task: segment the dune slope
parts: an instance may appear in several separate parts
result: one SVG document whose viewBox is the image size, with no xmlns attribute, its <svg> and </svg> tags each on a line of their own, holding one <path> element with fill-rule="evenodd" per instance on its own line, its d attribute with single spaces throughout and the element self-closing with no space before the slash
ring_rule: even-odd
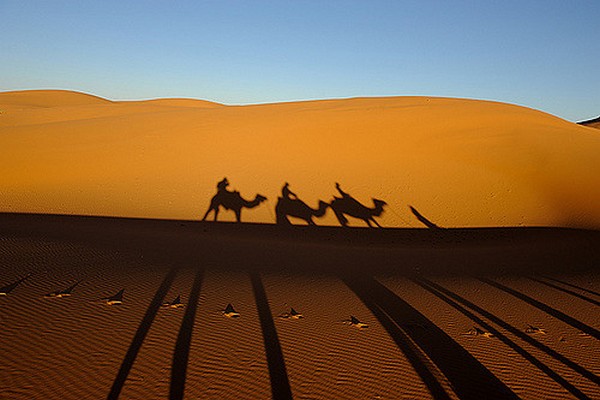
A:
<svg viewBox="0 0 600 400">
<path fill-rule="evenodd" d="M 290 188 L 313 208 L 319 199 L 330 201 L 337 193 L 333 184 L 339 181 L 343 189 L 370 208 L 374 197 L 387 201 L 387 210 L 378 220 L 383 226 L 406 227 L 424 226 L 409 209 L 410 204 L 426 220 L 443 227 L 543 225 L 600 229 L 600 161 L 600 133 L 538 111 L 507 104 L 473 100 L 415 97 L 364 98 L 240 106 L 227 106 L 181 99 L 134 102 L 113 102 L 87 95 L 63 91 L 0 92 L 0 170 L 0 211 L 105 215 L 161 218 L 198 219 L 205 213 L 217 182 L 227 175 L 233 188 L 250 201 L 258 192 L 270 199 L 259 207 L 241 212 L 243 221 L 274 222 L 273 210 L 283 182 L 290 182 Z M 337 224 L 330 209 L 318 224 Z M 232 212 L 221 212 L 220 219 L 233 220 Z M 350 219 L 351 224 L 360 225 L 364 222 Z"/>
</svg>

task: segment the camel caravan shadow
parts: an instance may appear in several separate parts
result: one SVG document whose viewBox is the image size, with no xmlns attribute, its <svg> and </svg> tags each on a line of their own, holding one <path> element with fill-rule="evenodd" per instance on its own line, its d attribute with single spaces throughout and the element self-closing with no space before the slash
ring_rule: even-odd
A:
<svg viewBox="0 0 600 400">
<path fill-rule="evenodd" d="M 387 203 L 385 201 L 377 199 L 372 199 L 374 206 L 373 208 L 366 207 L 350 195 L 342 190 L 338 182 L 336 184 L 336 188 L 342 197 L 334 196 L 334 200 L 331 202 L 330 206 L 334 212 L 336 217 L 342 226 L 346 227 L 348 223 L 347 215 L 363 220 L 369 227 L 373 227 L 372 223 L 378 227 L 382 226 L 373 218 L 381 216 Z"/>
<path fill-rule="evenodd" d="M 298 198 L 296 194 L 289 189 L 289 183 L 286 182 L 282 189 L 282 195 L 278 199 L 275 209 L 276 217 L 276 223 L 279 225 L 292 225 L 288 217 L 293 217 L 304 220 L 307 224 L 312 226 L 316 225 L 313 219 L 313 216 L 319 218 L 324 216 L 330 204 L 324 201 L 319 200 L 317 209 L 314 209 L 309 206 L 303 201 Z"/>
<path fill-rule="evenodd" d="M 310 226 L 316 226 L 314 219 L 325 216 L 327 209 L 331 208 L 341 226 L 348 227 L 348 216 L 362 220 L 370 227 L 382 227 L 374 218 L 381 216 L 387 203 L 382 200 L 373 198 L 373 207 L 367 207 L 349 194 L 343 191 L 339 183 L 335 184 L 340 196 L 333 196 L 333 200 L 329 203 L 322 200 L 318 201 L 317 209 L 311 207 L 290 190 L 288 182 L 283 186 L 275 208 L 276 225 L 289 226 L 293 225 L 289 217 L 297 218 L 304 221 Z M 246 200 L 240 195 L 239 191 L 228 191 L 229 181 L 225 178 L 217 183 L 217 192 L 212 198 L 209 207 L 201 221 L 205 221 L 212 210 L 214 213 L 214 221 L 217 221 L 219 213 L 221 207 L 234 211 L 237 222 L 241 222 L 241 212 L 243 208 L 255 208 L 268 199 L 258 193 L 252 201 Z"/>
<path fill-rule="evenodd" d="M 249 201 L 242 198 L 239 191 L 231 191 L 227 190 L 227 186 L 229 186 L 229 181 L 225 178 L 217 184 L 217 192 L 211 200 L 209 208 L 206 212 L 202 220 L 204 222 L 212 210 L 214 213 L 214 221 L 217 221 L 218 215 L 221 207 L 226 208 L 224 209 L 234 211 L 237 222 L 241 222 L 241 212 L 244 207 L 250 209 L 258 206 L 268 198 L 259 194 L 255 196 L 254 200 Z"/>
</svg>

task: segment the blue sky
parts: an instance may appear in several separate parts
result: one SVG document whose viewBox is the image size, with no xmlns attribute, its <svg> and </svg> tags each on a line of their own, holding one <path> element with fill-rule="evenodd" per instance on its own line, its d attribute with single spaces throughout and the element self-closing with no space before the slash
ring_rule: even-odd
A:
<svg viewBox="0 0 600 400">
<path fill-rule="evenodd" d="M 252 1 L 248 0 L 180 1 L 60 1 L 0 0 L 0 91 L 39 88 L 58 88 L 84 91 L 112 99 L 134 99 L 164 97 L 193 97 L 234 104 L 362 96 L 424 95 L 488 99 L 524 105 L 551 113 L 570 120 L 582 120 L 600 115 L 600 1 L 508 0 L 323 1 L 297 0 Z"/>
</svg>

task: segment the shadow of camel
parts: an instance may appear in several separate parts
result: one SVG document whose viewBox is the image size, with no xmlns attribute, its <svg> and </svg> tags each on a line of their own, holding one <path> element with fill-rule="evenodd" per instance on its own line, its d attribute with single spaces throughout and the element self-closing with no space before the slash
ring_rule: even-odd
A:
<svg viewBox="0 0 600 400">
<path fill-rule="evenodd" d="M 278 201 L 275 208 L 276 218 L 276 223 L 279 225 L 292 225 L 288 218 L 289 216 L 298 218 L 306 221 L 308 225 L 316 225 L 313 219 L 313 216 L 319 218 L 325 215 L 326 211 L 330 204 L 320 200 L 319 199 L 318 208 L 314 209 L 306 204 L 305 202 L 299 199 L 293 199 L 281 197 L 278 197 Z"/>
<path fill-rule="evenodd" d="M 298 198 L 296 194 L 289 189 L 289 183 L 286 182 L 282 188 L 281 195 L 278 199 L 275 209 L 276 215 L 276 223 L 279 225 L 292 225 L 287 216 L 295 217 L 306 221 L 308 225 L 315 225 L 312 217 L 320 217 L 324 216 L 329 205 L 329 204 L 319 199 L 318 208 L 314 209 L 309 206 L 303 201 Z"/>
<path fill-rule="evenodd" d="M 201 221 L 205 221 L 211 211 L 214 211 L 214 221 L 217 221 L 218 215 L 221 207 L 226 208 L 224 209 L 234 211 L 237 222 L 241 222 L 241 212 L 244 207 L 250 209 L 258 206 L 268 198 L 259 194 L 256 195 L 254 199 L 250 201 L 242 198 L 239 191 L 229 191 L 226 189 L 229 184 L 227 178 L 225 178 L 217 184 L 217 192 L 211 200 L 210 205 Z"/>
<path fill-rule="evenodd" d="M 371 208 L 367 207 L 347 193 L 343 191 L 338 183 L 336 183 L 336 189 L 338 190 L 342 197 L 334 196 L 334 200 L 330 204 L 330 206 L 334 212 L 338 220 L 343 227 L 346 227 L 348 223 L 347 215 L 363 220 L 369 227 L 373 227 L 372 223 L 378 227 L 382 226 L 373 218 L 381 216 L 384 210 L 383 207 L 387 205 L 385 201 L 377 199 L 372 199 L 375 207 Z"/>
</svg>

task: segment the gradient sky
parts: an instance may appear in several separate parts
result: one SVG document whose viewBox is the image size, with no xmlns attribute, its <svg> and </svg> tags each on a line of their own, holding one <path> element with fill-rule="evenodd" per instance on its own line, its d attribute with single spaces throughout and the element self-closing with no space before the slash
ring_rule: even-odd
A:
<svg viewBox="0 0 600 400">
<path fill-rule="evenodd" d="M 21 89 L 56 88 L 84 91 L 112 99 L 134 99 L 164 97 L 194 97 L 232 104 L 362 96 L 424 95 L 488 99 L 529 106 L 572 120 L 586 119 L 600 115 L 600 1 L 529 0 L 345 1 L 278 0 L 268 1 L 217 0 L 213 1 L 122 1 L 0 0 L 0 91 Z"/>
</svg>

